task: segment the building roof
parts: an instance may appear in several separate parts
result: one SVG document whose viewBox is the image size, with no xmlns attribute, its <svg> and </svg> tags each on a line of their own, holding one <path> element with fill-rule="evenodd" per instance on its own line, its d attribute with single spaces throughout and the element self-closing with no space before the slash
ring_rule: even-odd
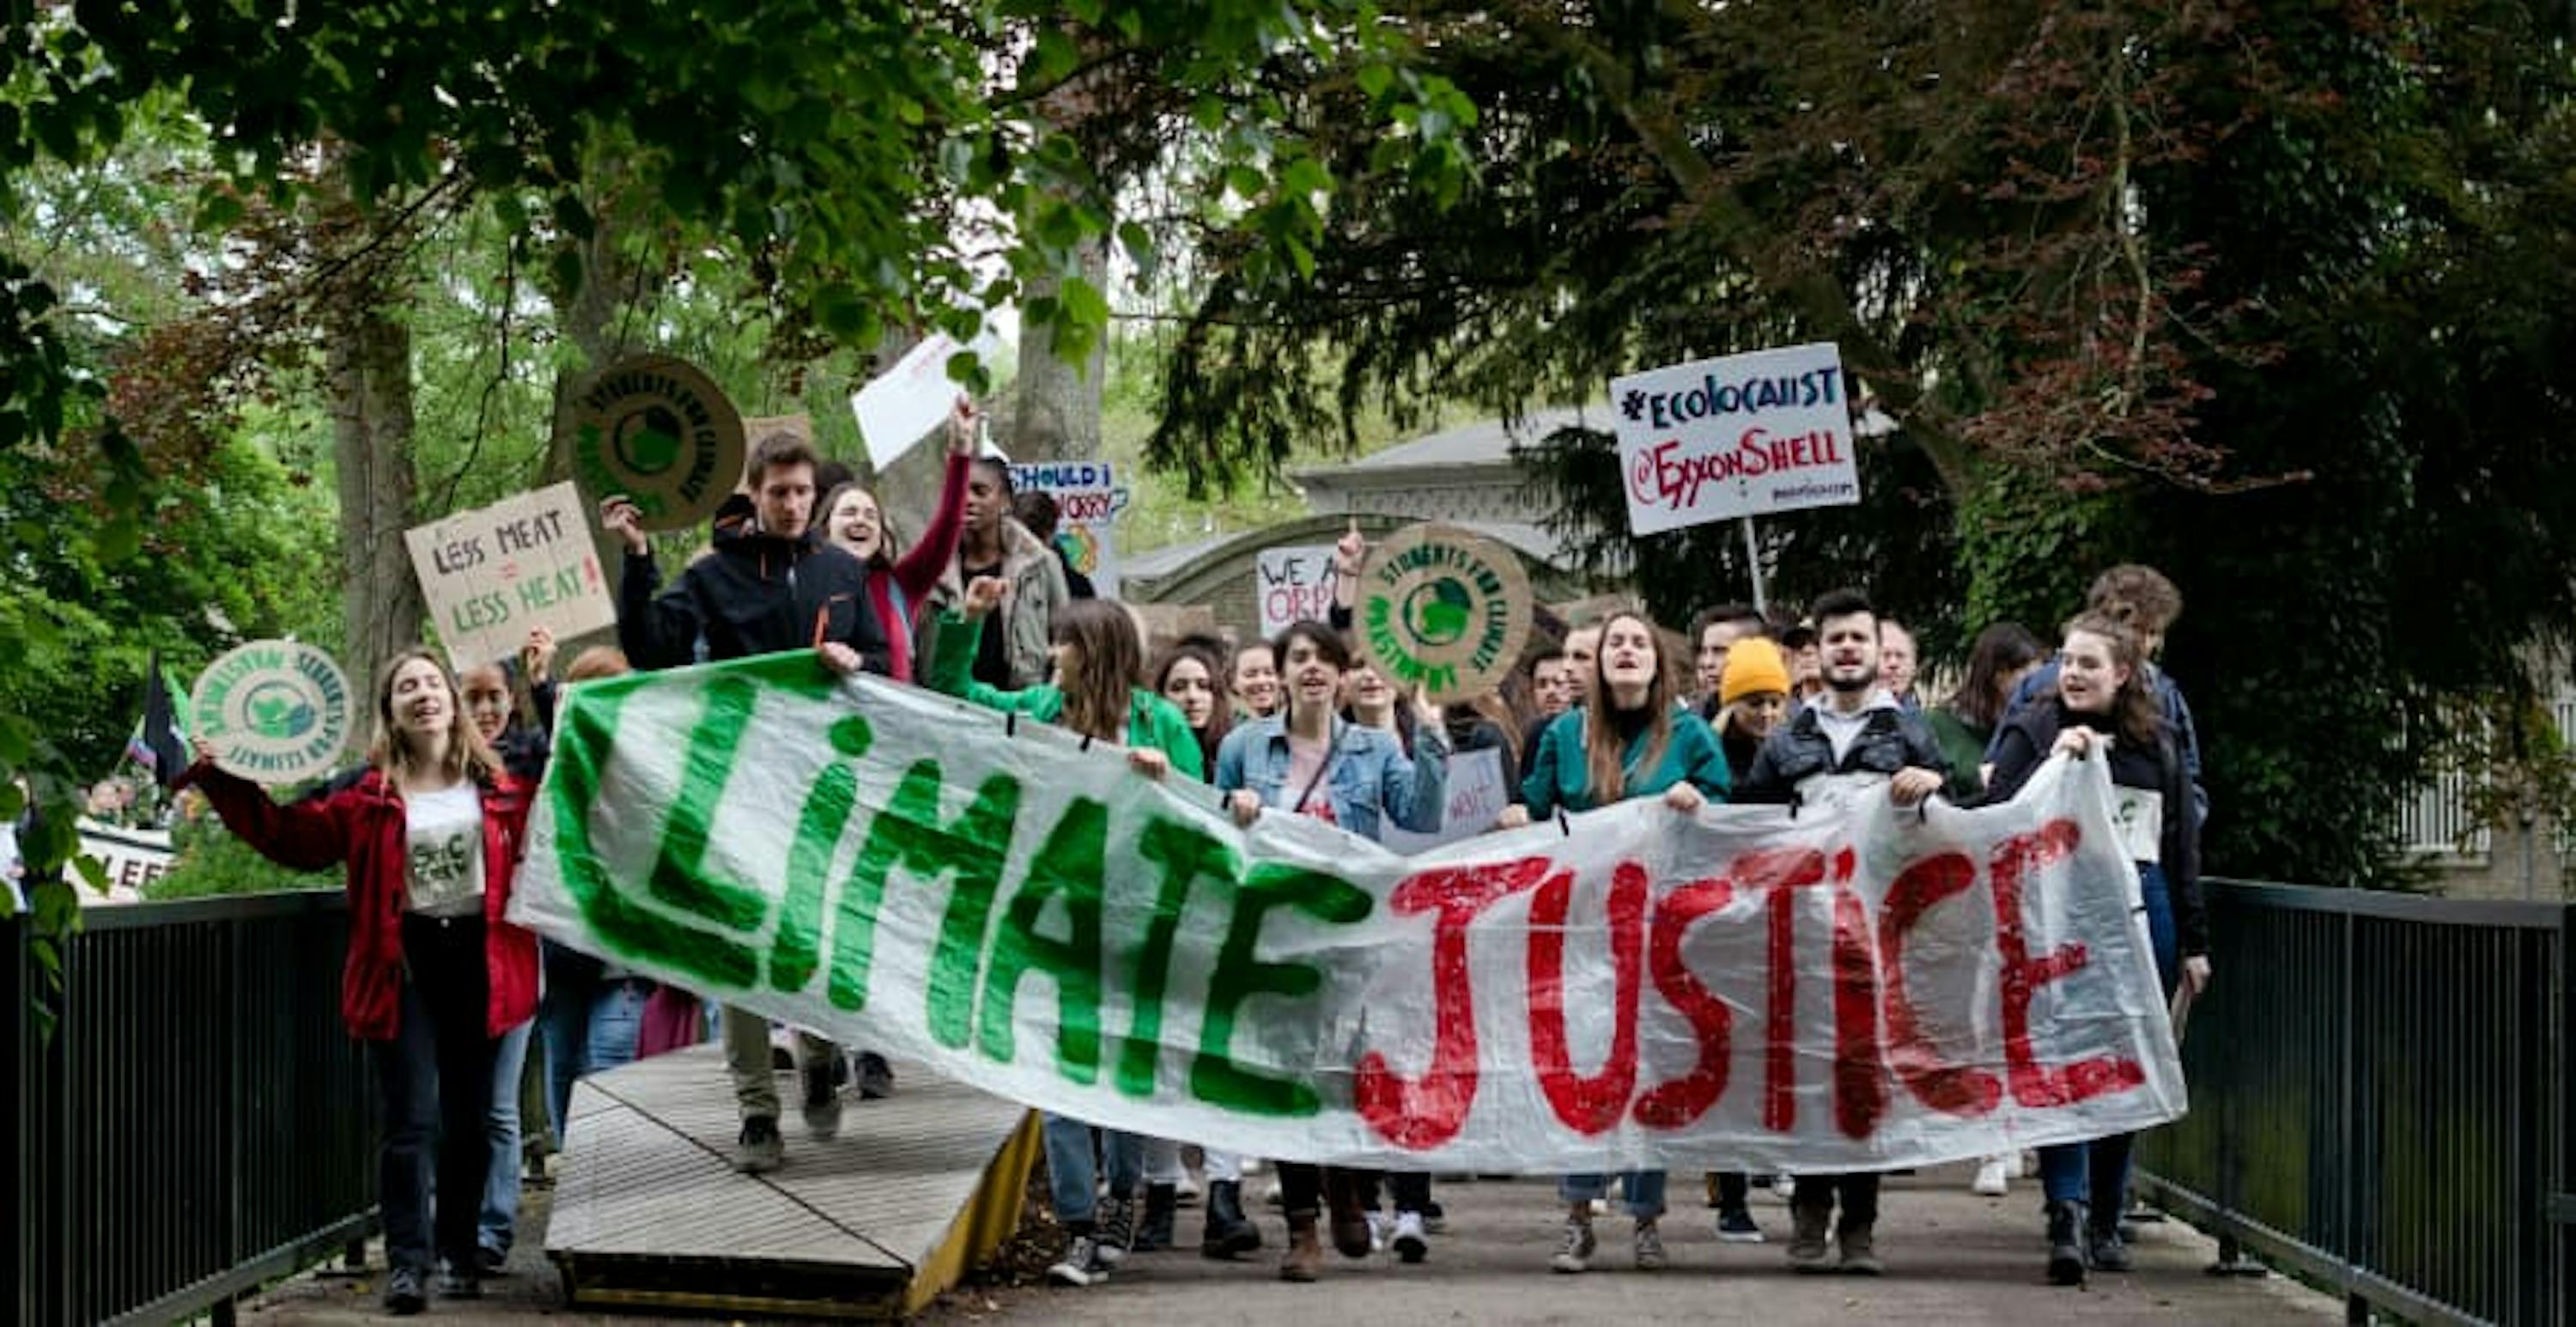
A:
<svg viewBox="0 0 2576 1327">
<path fill-rule="evenodd" d="M 1532 446 L 1560 428 L 1587 422 L 1580 407 L 1535 410 L 1512 426 L 1497 418 L 1489 418 L 1421 437 L 1343 465 L 1310 469 L 1293 473 L 1296 481 L 1331 487 L 1340 479 L 1361 480 L 1392 472 L 1509 464 L 1513 446 Z"/>
</svg>

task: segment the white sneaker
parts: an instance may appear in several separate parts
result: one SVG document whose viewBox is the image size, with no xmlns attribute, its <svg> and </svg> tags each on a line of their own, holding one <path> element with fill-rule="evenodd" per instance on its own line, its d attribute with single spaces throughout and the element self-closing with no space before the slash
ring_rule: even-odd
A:
<svg viewBox="0 0 2576 1327">
<path fill-rule="evenodd" d="M 1391 1219 L 1376 1210 L 1365 1213 L 1370 1237 L 1370 1250 L 1372 1254 L 1383 1253 L 1387 1248 L 1393 1225 Z"/>
<path fill-rule="evenodd" d="M 2007 1179 L 2021 1179 L 2036 1169 L 2036 1161 L 2027 1153 L 2017 1149 L 2004 1154 Z"/>
<path fill-rule="evenodd" d="M 1782 1174 L 1775 1177 L 1772 1189 L 1773 1195 L 1785 1204 L 1790 1203 L 1794 1197 L 1795 1185 L 1794 1178 L 1786 1174 Z"/>
<path fill-rule="evenodd" d="M 1202 1191 L 1197 1179 L 1185 1168 L 1175 1183 L 1175 1206 L 1189 1206 L 1196 1205 L 1202 1196 Z"/>
<path fill-rule="evenodd" d="M 1610 1208 L 1609 1203 L 1606 1197 L 1590 1199 L 1590 1209 L 1593 1215 L 1597 1216 L 1608 1215 Z"/>
<path fill-rule="evenodd" d="M 1424 1220 L 1419 1212 L 1403 1211 L 1396 1214 L 1391 1235 L 1387 1242 L 1402 1262 L 1409 1264 L 1420 1264 L 1427 1257 L 1428 1243 Z"/>
<path fill-rule="evenodd" d="M 1993 1157 L 1983 1161 L 1970 1187 L 1975 1194 L 1988 1197 L 2002 1197 L 2008 1195 L 2007 1161 L 2000 1157 Z"/>
<path fill-rule="evenodd" d="M 1269 1207 L 1284 1207 L 1284 1191 L 1281 1183 L 1274 1178 L 1264 1186 L 1262 1202 Z"/>
</svg>

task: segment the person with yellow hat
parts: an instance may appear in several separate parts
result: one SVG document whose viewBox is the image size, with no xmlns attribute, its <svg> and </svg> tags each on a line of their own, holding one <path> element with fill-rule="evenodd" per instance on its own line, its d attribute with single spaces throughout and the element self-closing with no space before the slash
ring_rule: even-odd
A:
<svg viewBox="0 0 2576 1327">
<path fill-rule="evenodd" d="M 1779 646 L 1766 636 L 1749 636 L 1733 641 L 1725 656 L 1716 688 L 1703 703 L 1702 715 L 1717 731 L 1731 776 L 1739 778 L 1749 769 L 1763 741 L 1788 713 L 1790 682 L 1787 660 Z M 1718 1209 L 1716 1232 L 1720 1240 L 1732 1243 L 1762 1243 L 1764 1236 L 1749 1209 L 1750 1179 L 1742 1172 L 1711 1172 L 1705 1174 L 1709 1205 Z"/>
</svg>

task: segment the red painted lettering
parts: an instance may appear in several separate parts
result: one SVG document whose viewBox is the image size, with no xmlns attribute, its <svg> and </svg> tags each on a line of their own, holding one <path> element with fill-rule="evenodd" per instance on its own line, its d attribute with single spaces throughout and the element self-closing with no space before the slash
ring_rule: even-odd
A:
<svg viewBox="0 0 2576 1327">
<path fill-rule="evenodd" d="M 1821 851 L 1793 848 L 1758 851 L 1737 859 L 1728 872 L 1738 886 L 1763 896 L 1768 927 L 1768 1006 L 1766 1012 L 1764 1126 L 1784 1133 L 1795 1126 L 1795 978 L 1794 915 L 1789 891 L 1823 882 L 1827 865 Z"/>
<path fill-rule="evenodd" d="M 1888 1099 L 1877 1038 L 1877 979 L 1866 907 L 1850 883 L 1856 871 L 1856 854 L 1848 847 L 1836 853 L 1833 863 L 1833 903 L 1834 933 L 1832 951 L 1836 1045 L 1834 1067 L 1836 1123 L 1848 1137 L 1867 1138 L 1887 1111 Z"/>
<path fill-rule="evenodd" d="M 1543 877 L 1551 861 L 1539 857 L 1469 869 L 1453 868 L 1423 872 L 1400 883 L 1390 895 L 1390 908 L 1400 916 L 1436 911 L 1432 973 L 1437 1036 L 1432 1063 L 1418 1083 L 1396 1074 L 1380 1051 L 1369 1051 L 1359 1060 L 1355 1089 L 1357 1108 L 1372 1129 L 1396 1146 L 1425 1151 L 1446 1144 L 1463 1126 L 1479 1087 L 1478 1048 L 1471 976 L 1468 963 L 1468 926 L 1479 913 L 1499 900 L 1531 888 Z"/>
<path fill-rule="evenodd" d="M 1992 1112 L 2000 1102 L 2002 1086 L 1993 1074 L 1946 1063 L 1921 1025 L 1920 1016 L 1906 992 L 1902 947 L 1909 931 L 1936 905 L 1966 890 L 1974 883 L 1975 865 L 1965 854 L 1948 853 L 1911 863 L 1893 881 L 1882 906 L 1879 939 L 1883 1007 L 1890 1058 L 1902 1083 L 1929 1108 L 1970 1118 Z"/>
<path fill-rule="evenodd" d="M 1732 882 L 1720 877 L 1683 885 L 1670 892 L 1655 908 L 1648 953 L 1648 966 L 1659 994 L 1691 1024 L 1700 1052 L 1691 1073 L 1650 1090 L 1636 1102 L 1633 1117 L 1647 1127 L 1670 1129 L 1684 1127 L 1698 1119 L 1720 1099 L 1727 1085 L 1731 1053 L 1731 1012 L 1681 960 L 1681 942 L 1694 922 L 1725 907 L 1734 898 Z"/>
<path fill-rule="evenodd" d="M 1571 1067 L 1564 1012 L 1563 967 L 1566 922 L 1575 884 L 1571 872 L 1558 873 L 1541 885 L 1532 900 L 1527 951 L 1531 1042 L 1540 1085 L 1559 1119 L 1582 1134 L 1597 1135 L 1616 1125 L 1626 1110 L 1637 1079 L 1637 1025 L 1641 980 L 1644 921 L 1651 885 L 1643 864 L 1622 861 L 1615 868 L 1606 910 L 1614 970 L 1615 1002 L 1612 1046 L 1602 1070 L 1593 1076 L 1576 1075 Z"/>
<path fill-rule="evenodd" d="M 2030 1041 L 2029 1012 L 2038 988 L 2082 969 L 2088 958 L 2081 944 L 2067 944 L 2041 958 L 2030 957 L 2023 925 L 2022 887 L 2029 876 L 2070 855 L 2080 841 L 2080 829 L 2072 820 L 2056 820 L 2032 834 L 2015 836 L 1995 848 L 1990 870 L 2002 972 L 2002 1014 L 2009 1084 L 2015 1101 L 2027 1107 L 2065 1106 L 2143 1083 L 2144 1071 L 2137 1062 L 2105 1056 L 2055 1067 L 2039 1064 Z"/>
</svg>

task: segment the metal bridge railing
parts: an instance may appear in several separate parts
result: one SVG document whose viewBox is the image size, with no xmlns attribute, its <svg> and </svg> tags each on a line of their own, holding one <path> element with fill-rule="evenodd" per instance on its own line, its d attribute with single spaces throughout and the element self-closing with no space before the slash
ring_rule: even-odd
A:
<svg viewBox="0 0 2576 1327">
<path fill-rule="evenodd" d="M 2357 1321 L 2380 1309 L 2423 1321 L 2565 1324 L 2573 1311 L 2566 1276 L 2576 1251 L 2568 1044 L 2571 909 L 2560 905 L 2458 901 L 2367 891 L 2211 881 L 2216 984 L 2192 1015 L 2182 1050 L 2193 1104 L 2188 1119 L 2149 1135 L 2140 1152 L 2145 1194 L 2220 1236 L 2225 1262 L 2245 1246 L 2343 1292 Z"/>
<path fill-rule="evenodd" d="M 0 1064 L 10 1076 L 0 1091 L 0 1320 L 36 1327 L 118 1321 L 164 1322 L 213 1309 L 221 1322 L 234 1296 L 364 1238 L 375 1224 L 374 1099 L 362 1053 L 339 1018 L 339 980 L 348 924 L 342 894 L 333 890 L 92 909 L 66 947 L 57 1026 L 50 1041 L 39 1038 L 34 1001 L 40 980 L 27 951 L 27 918 L 0 919 Z"/>
</svg>

